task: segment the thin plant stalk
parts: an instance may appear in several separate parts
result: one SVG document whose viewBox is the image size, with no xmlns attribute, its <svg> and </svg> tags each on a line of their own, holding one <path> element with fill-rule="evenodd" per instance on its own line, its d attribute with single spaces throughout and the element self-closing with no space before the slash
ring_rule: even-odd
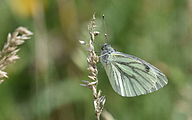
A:
<svg viewBox="0 0 192 120">
<path fill-rule="evenodd" d="M 88 26 L 89 33 L 90 35 L 90 39 L 88 45 L 87 43 L 83 41 L 79 41 L 81 44 L 86 45 L 88 46 L 87 50 L 89 54 L 88 54 L 86 59 L 87 59 L 88 66 L 87 70 L 91 71 L 89 72 L 91 73 L 87 76 L 94 81 L 90 82 L 90 81 L 81 80 L 86 84 L 81 84 L 81 86 L 84 86 L 92 90 L 93 92 L 94 100 L 94 104 L 95 110 L 96 120 L 100 120 L 100 116 L 102 111 L 103 110 L 106 99 L 105 96 L 101 96 L 101 92 L 103 91 L 99 90 L 99 91 L 97 90 L 98 80 L 97 76 L 98 72 L 96 64 L 97 64 L 99 60 L 99 56 L 97 56 L 94 50 L 94 48 L 93 44 L 95 40 L 95 36 L 96 36 L 100 33 L 97 31 L 92 30 L 98 26 L 95 23 L 95 14 L 93 14 L 93 18 L 91 22 L 91 26 L 90 27 Z"/>
</svg>

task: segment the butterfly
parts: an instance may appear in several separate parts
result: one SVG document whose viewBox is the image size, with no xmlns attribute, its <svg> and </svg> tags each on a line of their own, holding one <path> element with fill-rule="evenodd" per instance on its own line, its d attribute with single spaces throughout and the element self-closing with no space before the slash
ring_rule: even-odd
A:
<svg viewBox="0 0 192 120">
<path fill-rule="evenodd" d="M 118 52 L 109 45 L 110 44 L 105 43 L 102 47 L 101 53 L 100 60 L 103 65 L 108 77 L 113 89 L 119 94 L 124 97 L 132 97 L 154 92 L 166 85 L 168 82 L 168 80 L 164 74 L 157 68 L 152 65 L 141 59 L 131 55 Z"/>
</svg>

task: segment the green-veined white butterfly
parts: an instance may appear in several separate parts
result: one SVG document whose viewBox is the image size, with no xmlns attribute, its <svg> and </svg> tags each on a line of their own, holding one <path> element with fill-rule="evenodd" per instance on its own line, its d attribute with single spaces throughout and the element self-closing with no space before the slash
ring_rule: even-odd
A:
<svg viewBox="0 0 192 120">
<path fill-rule="evenodd" d="M 152 65 L 141 59 L 134 56 L 115 51 L 111 46 L 106 43 L 102 46 L 102 48 L 100 60 L 104 67 L 107 74 L 112 87 L 116 92 L 122 96 L 127 97 L 131 97 L 138 96 L 142 94 L 145 94 L 150 93 L 157 90 L 161 88 L 168 83 L 168 81 L 165 75 L 158 69 Z"/>
</svg>

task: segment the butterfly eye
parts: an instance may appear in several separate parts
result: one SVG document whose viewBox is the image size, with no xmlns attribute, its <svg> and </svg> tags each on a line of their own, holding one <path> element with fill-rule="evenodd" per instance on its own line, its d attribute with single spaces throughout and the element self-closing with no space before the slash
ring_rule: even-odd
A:
<svg viewBox="0 0 192 120">
<path fill-rule="evenodd" d="M 104 50 L 104 47 L 106 46 L 102 46 L 101 50 Z"/>
<path fill-rule="evenodd" d="M 102 47 L 101 50 L 103 50 L 107 48 L 108 48 L 108 46 L 106 42 Z"/>
</svg>

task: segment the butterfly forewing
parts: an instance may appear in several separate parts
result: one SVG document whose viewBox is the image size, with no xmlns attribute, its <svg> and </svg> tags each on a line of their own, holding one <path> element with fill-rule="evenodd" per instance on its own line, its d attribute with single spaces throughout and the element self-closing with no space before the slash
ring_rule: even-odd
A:
<svg viewBox="0 0 192 120">
<path fill-rule="evenodd" d="M 107 62 L 102 62 L 105 60 L 101 59 L 101 61 L 104 65 L 104 67 L 108 76 L 113 89 L 119 94 L 123 96 L 130 97 L 138 96 L 138 95 L 150 93 L 157 90 L 162 87 L 168 83 L 168 81 L 164 74 L 158 69 L 150 64 L 134 56 L 133 56 L 119 52 L 114 51 L 106 57 L 105 58 Z"/>
<path fill-rule="evenodd" d="M 155 71 L 157 77 L 157 81 L 154 86 L 150 89 L 150 93 L 151 92 L 155 91 L 161 88 L 168 83 L 168 80 L 164 74 L 158 69 L 152 65 L 146 62 L 147 65 L 151 67 L 150 68 L 154 71 Z"/>
</svg>

